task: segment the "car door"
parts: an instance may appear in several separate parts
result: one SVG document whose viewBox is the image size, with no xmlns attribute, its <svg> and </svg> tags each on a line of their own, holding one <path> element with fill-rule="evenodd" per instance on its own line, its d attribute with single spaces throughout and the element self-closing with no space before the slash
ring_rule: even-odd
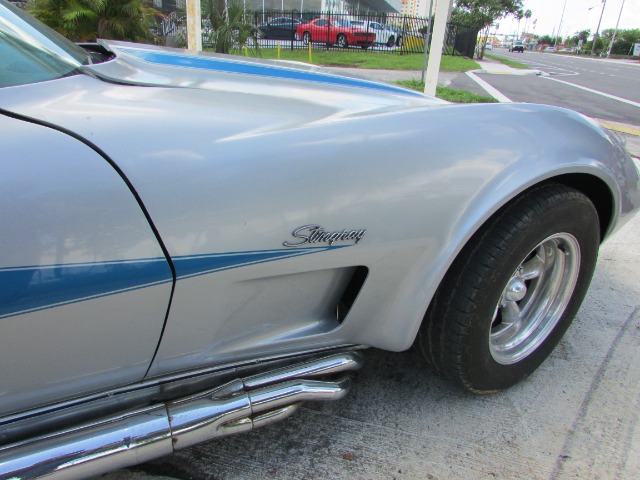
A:
<svg viewBox="0 0 640 480">
<path fill-rule="evenodd" d="M 272 38 L 283 39 L 288 39 L 292 36 L 291 32 L 292 24 L 290 19 L 282 18 L 277 18 L 270 23 L 270 34 Z"/>
<path fill-rule="evenodd" d="M 388 38 L 384 38 L 385 34 L 385 31 L 382 25 L 376 22 L 371 22 L 369 25 L 371 30 L 375 35 L 375 42 L 378 43 L 386 43 L 387 39 Z"/>
<path fill-rule="evenodd" d="M 315 22 L 314 26 L 314 30 L 312 33 L 312 37 L 314 41 L 321 42 L 327 42 L 329 38 L 330 30 L 331 26 L 329 21 L 324 19 L 320 19 Z"/>
<path fill-rule="evenodd" d="M 136 198 L 116 169 L 90 146 L 55 128 L 34 123 L 3 111 L 0 99 L 0 244 L 0 387 L 0 417 L 6 415 L 135 382 L 145 375 L 159 341 L 169 302 L 173 279 L 168 262 Z M 30 88 L 26 85 L 9 88 Z"/>
</svg>

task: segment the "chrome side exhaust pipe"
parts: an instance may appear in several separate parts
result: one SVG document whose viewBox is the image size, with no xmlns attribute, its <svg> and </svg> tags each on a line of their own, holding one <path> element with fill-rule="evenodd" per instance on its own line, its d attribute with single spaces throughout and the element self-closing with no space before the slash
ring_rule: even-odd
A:
<svg viewBox="0 0 640 480">
<path fill-rule="evenodd" d="M 293 413 L 301 402 L 313 400 L 327 401 L 342 399 L 346 394 L 351 383 L 346 375 L 334 382 L 313 380 L 292 380 L 236 395 L 225 399 L 215 399 L 215 391 L 208 393 L 200 398 L 177 404 L 168 404 L 167 407 L 175 450 L 179 450 L 206 440 L 235 433 L 242 433 L 287 417 Z"/>
<path fill-rule="evenodd" d="M 167 403 L 141 409 L 122 415 L 112 416 L 96 422 L 0 448 L 0 480 L 63 479 L 79 479 L 151 460 L 206 440 L 247 431 L 283 420 L 295 412 L 303 401 L 324 401 L 339 400 L 345 396 L 350 385 L 350 376 L 343 372 L 352 372 L 361 368 L 363 361 L 360 353 L 350 352 L 312 360 L 266 373 L 232 381 L 218 388 Z M 335 379 L 324 379 L 337 374 L 341 376 Z"/>
</svg>

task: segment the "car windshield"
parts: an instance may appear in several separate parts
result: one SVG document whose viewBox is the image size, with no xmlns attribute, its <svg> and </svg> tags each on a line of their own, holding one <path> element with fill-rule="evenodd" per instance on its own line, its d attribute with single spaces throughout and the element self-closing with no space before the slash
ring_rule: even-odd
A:
<svg viewBox="0 0 640 480">
<path fill-rule="evenodd" d="M 13 86 L 55 79 L 78 73 L 81 66 L 91 63 L 89 54 L 51 29 L 42 24 L 25 12 L 4 1 L 0 0 L 0 87 Z"/>
</svg>

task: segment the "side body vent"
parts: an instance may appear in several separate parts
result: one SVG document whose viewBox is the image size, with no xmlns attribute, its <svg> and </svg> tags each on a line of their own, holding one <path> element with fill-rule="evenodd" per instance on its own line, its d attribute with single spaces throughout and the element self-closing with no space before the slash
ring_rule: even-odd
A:
<svg viewBox="0 0 640 480">
<path fill-rule="evenodd" d="M 343 322 L 350 310 L 364 284 L 369 272 L 368 268 L 363 266 L 356 267 L 352 276 L 337 306 L 337 318 L 338 322 Z"/>
</svg>

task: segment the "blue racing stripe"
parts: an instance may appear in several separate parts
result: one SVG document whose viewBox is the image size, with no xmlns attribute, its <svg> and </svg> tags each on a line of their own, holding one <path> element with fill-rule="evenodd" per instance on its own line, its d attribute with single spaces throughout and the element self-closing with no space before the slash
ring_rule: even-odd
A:
<svg viewBox="0 0 640 480">
<path fill-rule="evenodd" d="M 281 249 L 266 251 L 254 251 L 190 256 L 172 257 L 176 271 L 176 275 L 178 280 L 225 270 L 283 259 L 316 253 L 328 250 L 343 248 L 347 245 L 301 249 Z"/>
<path fill-rule="evenodd" d="M 170 267 L 164 258 L 153 258 L 133 261 L 89 263 L 83 264 L 51 265 L 0 269 L 0 318 L 31 312 L 137 289 L 173 281 Z"/>
<path fill-rule="evenodd" d="M 174 281 L 168 264 L 164 258 L 152 258 L 135 260 L 53 265 L 0 268 L 0 318 L 4 318 L 144 288 Z M 298 249 L 283 249 L 183 256 L 173 257 L 178 280 L 267 262 L 343 248 L 349 245 Z"/>
<path fill-rule="evenodd" d="M 191 56 L 119 47 L 123 51 L 140 59 L 147 62 L 160 65 L 190 68 L 229 73 L 250 75 L 282 79 L 297 80 L 351 87 L 370 89 L 403 95 L 418 96 L 423 97 L 421 93 L 390 85 L 335 75 L 327 74 L 274 66 L 214 58 Z"/>
</svg>

